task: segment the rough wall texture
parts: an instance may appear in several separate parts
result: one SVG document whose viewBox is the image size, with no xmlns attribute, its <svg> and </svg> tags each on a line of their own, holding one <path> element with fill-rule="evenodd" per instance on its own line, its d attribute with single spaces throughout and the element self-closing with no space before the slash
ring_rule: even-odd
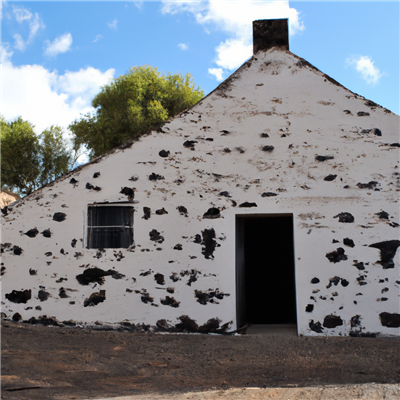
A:
<svg viewBox="0 0 400 400">
<path fill-rule="evenodd" d="M 293 213 L 298 333 L 305 335 L 399 335 L 399 212 L 398 208 L 399 172 L 398 116 L 351 92 L 288 51 L 271 49 L 267 52 L 260 52 L 213 92 L 194 107 L 132 145 L 103 157 L 23 199 L 2 217 L 2 308 L 7 317 L 34 321 L 41 317 L 67 321 L 146 324 L 160 329 L 211 332 L 232 331 L 236 329 L 235 258 L 235 215 Z M 128 249 L 88 249 L 85 244 L 88 205 L 96 203 L 131 201 L 134 207 L 134 246 Z"/>
</svg>

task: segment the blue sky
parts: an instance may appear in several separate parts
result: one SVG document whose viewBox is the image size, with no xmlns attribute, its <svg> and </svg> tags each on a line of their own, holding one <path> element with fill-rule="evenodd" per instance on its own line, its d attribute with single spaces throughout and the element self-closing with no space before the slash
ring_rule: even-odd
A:
<svg viewBox="0 0 400 400">
<path fill-rule="evenodd" d="M 207 94 L 252 55 L 251 21 L 255 19 L 290 18 L 290 50 L 332 77 L 351 90 L 399 114 L 399 1 L 364 1 L 217 1 L 213 0 L 200 2 L 146 1 L 81 2 L 35 1 L 2 1 L 1 39 L 2 51 L 2 114 L 8 121 L 20 116 L 34 124 L 38 133 L 55 123 L 66 128 L 74 119 L 91 110 L 90 102 L 100 88 L 114 77 L 127 73 L 131 66 L 151 65 L 164 72 L 191 72 L 196 83 Z"/>
</svg>

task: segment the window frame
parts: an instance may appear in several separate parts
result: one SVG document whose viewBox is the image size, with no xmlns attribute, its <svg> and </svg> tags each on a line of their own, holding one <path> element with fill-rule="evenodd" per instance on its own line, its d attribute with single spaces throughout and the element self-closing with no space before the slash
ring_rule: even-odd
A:
<svg viewBox="0 0 400 400">
<path fill-rule="evenodd" d="M 85 247 L 89 249 L 107 248 L 112 249 L 117 249 L 130 248 L 134 243 L 134 207 L 132 202 L 115 202 L 113 203 L 107 202 L 103 203 L 98 203 L 88 204 L 86 209 L 84 221 L 84 239 Z M 126 247 L 119 246 L 117 247 L 107 247 L 91 246 L 92 239 L 94 234 L 97 234 L 93 231 L 93 227 L 98 232 L 104 229 L 114 228 L 113 227 L 117 228 L 130 229 L 130 244 Z M 131 215 L 129 217 L 131 224 L 127 225 L 126 224 L 120 225 L 121 224 L 101 225 L 92 225 L 91 216 L 92 218 L 92 213 L 91 209 L 95 209 L 106 208 L 104 207 L 113 208 L 119 208 L 121 207 L 126 208 Z"/>
</svg>

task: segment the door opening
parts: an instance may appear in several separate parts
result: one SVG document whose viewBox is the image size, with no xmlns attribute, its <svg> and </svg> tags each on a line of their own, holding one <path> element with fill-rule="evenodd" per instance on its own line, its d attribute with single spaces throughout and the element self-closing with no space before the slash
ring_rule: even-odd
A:
<svg viewBox="0 0 400 400">
<path fill-rule="evenodd" d="M 236 257 L 237 301 L 237 318 L 239 327 L 248 324 L 296 324 L 295 272 L 294 265 L 293 214 L 275 215 L 263 215 L 249 215 L 237 216 L 236 227 L 237 252 Z"/>
</svg>

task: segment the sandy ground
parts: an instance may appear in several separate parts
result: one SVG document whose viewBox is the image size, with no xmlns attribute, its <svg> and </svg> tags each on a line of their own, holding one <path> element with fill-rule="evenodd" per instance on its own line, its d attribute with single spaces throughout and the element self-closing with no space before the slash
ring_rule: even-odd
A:
<svg viewBox="0 0 400 400">
<path fill-rule="evenodd" d="M 396 399 L 400 398 L 400 338 L 323 338 L 297 337 L 293 327 L 271 327 L 263 329 L 249 329 L 248 334 L 231 336 L 182 334 L 165 334 L 83 330 L 79 328 L 49 327 L 4 321 L 2 325 L 2 399 L 52 399 L 56 400 L 77 399 L 172 399 L 176 400 L 241 399 Z"/>
</svg>

